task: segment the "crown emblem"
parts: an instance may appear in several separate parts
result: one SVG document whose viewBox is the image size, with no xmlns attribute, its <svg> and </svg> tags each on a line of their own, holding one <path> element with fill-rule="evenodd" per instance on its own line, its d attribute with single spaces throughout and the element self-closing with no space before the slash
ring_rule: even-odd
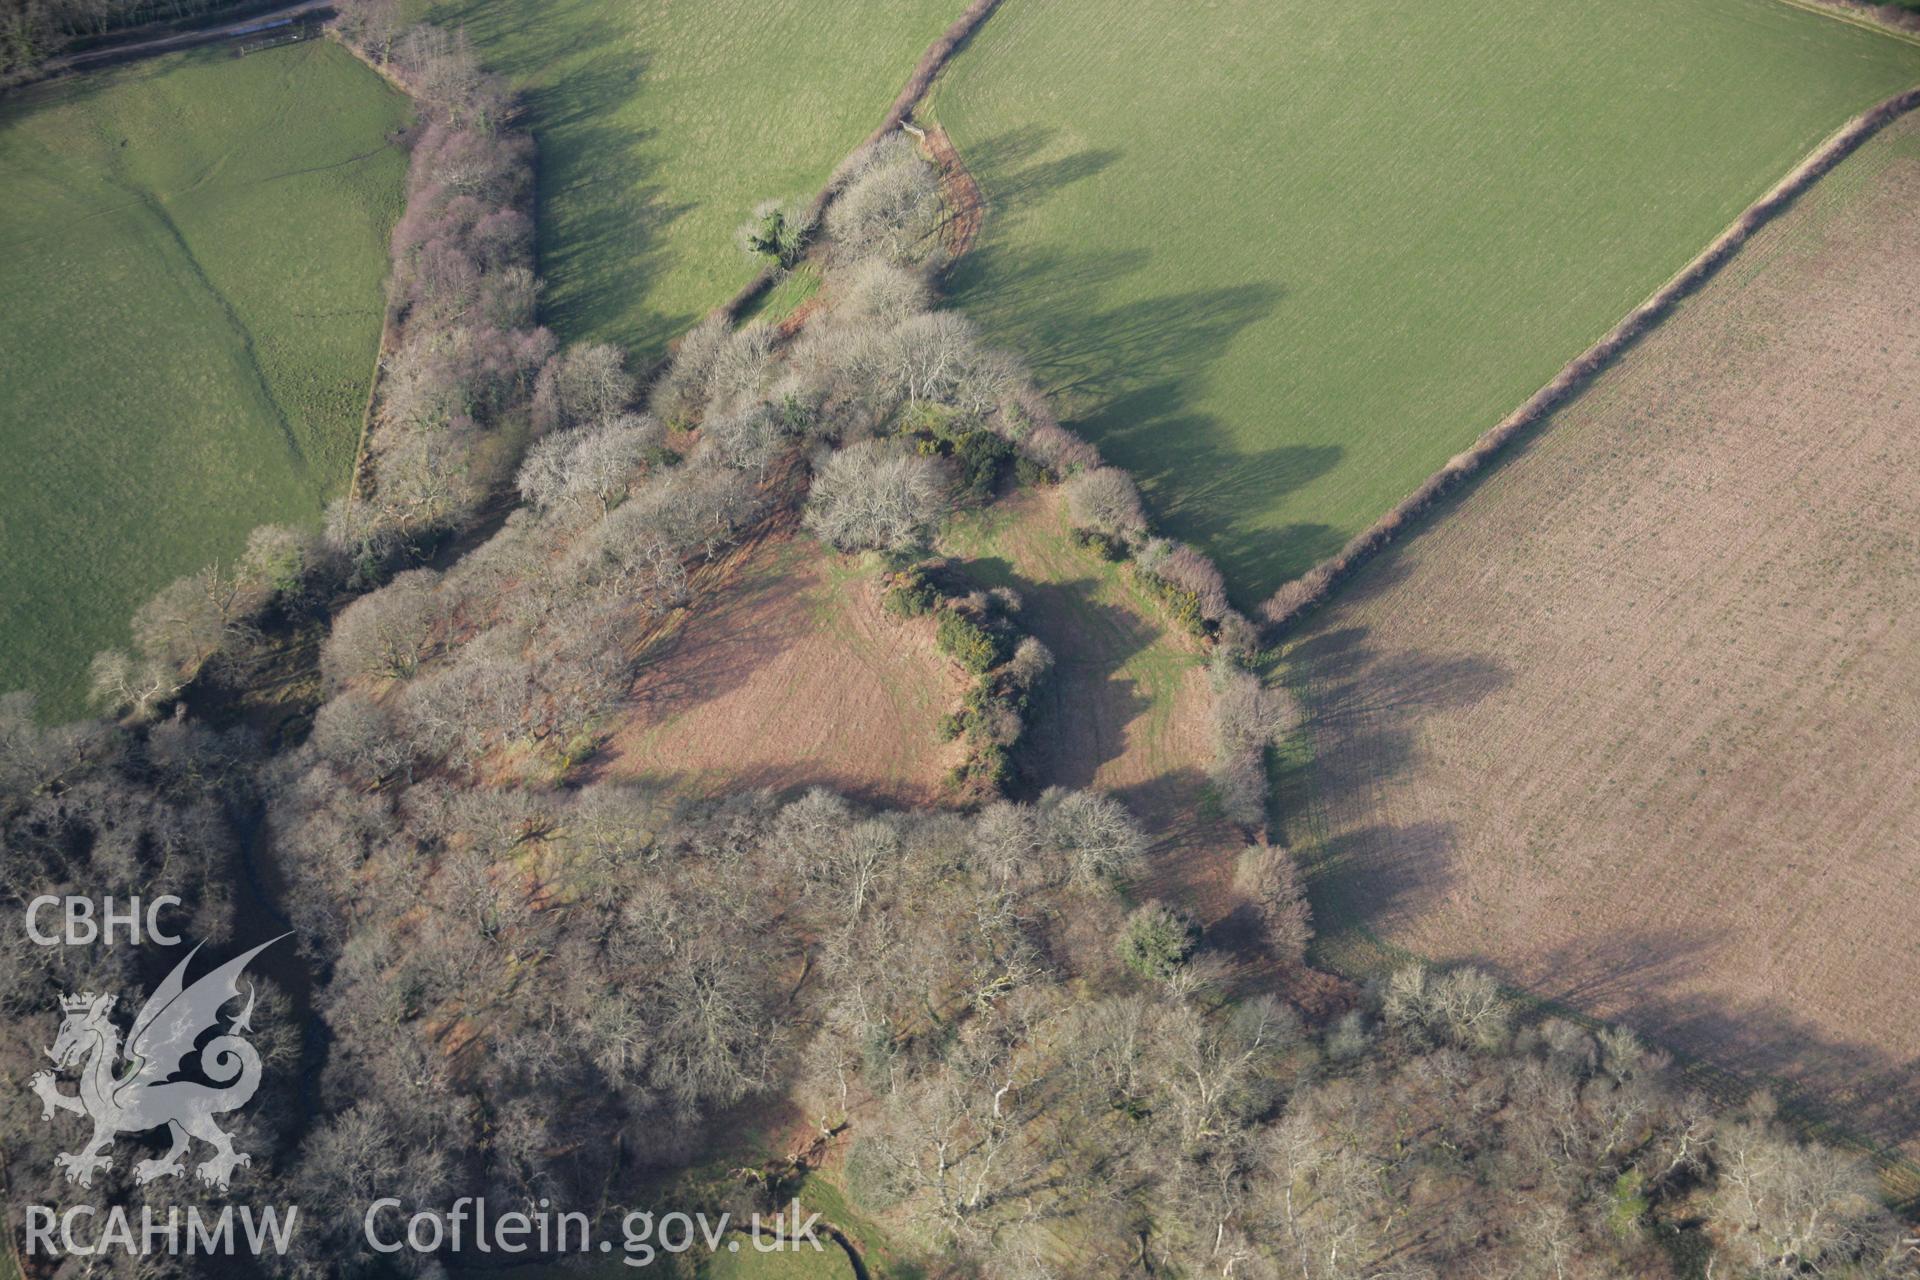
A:
<svg viewBox="0 0 1920 1280">
<path fill-rule="evenodd" d="M 78 1152 L 57 1154 L 53 1163 L 75 1185 L 89 1187 L 96 1172 L 114 1163 L 108 1152 L 118 1133 L 138 1133 L 165 1127 L 173 1141 L 167 1153 L 137 1162 L 132 1170 L 136 1184 L 183 1175 L 191 1140 L 198 1139 L 214 1151 L 194 1172 L 199 1182 L 224 1192 L 235 1170 L 250 1164 L 250 1156 L 235 1149 L 232 1135 L 215 1125 L 213 1117 L 246 1106 L 260 1085 L 261 1062 L 258 1050 L 247 1040 L 256 992 L 247 984 L 245 1008 L 221 1027 L 224 1007 L 241 996 L 240 978 L 248 962 L 277 939 L 270 939 L 189 983 L 185 976 L 199 946 L 183 957 L 135 1015 L 123 1045 L 121 1031 L 106 1020 L 117 996 L 88 990 L 59 997 L 65 1018 L 53 1047 L 43 1051 L 59 1072 L 78 1068 L 83 1084 L 77 1095 L 60 1092 L 54 1071 L 40 1070 L 31 1077 L 30 1088 L 41 1100 L 44 1120 L 62 1111 L 92 1120 L 92 1136 Z M 175 1074 L 192 1063 L 206 1082 L 173 1080 Z"/>
</svg>

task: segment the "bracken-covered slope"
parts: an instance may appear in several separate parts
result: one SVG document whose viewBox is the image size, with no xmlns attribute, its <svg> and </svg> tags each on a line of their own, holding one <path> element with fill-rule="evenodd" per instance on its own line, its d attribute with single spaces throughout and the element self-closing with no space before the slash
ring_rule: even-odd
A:
<svg viewBox="0 0 1920 1280">
<path fill-rule="evenodd" d="M 760 786 L 782 790 L 819 785 L 871 802 L 908 806 L 938 804 L 959 752 L 939 737 L 940 719 L 960 703 L 961 673 L 935 646 L 931 619 L 905 621 L 882 611 L 877 574 L 859 561 L 838 556 L 809 538 L 779 532 L 754 541 L 702 579 L 693 614 L 678 616 L 646 650 L 630 713 L 612 735 L 596 775 L 669 784 L 678 794 L 719 794 Z"/>
</svg>

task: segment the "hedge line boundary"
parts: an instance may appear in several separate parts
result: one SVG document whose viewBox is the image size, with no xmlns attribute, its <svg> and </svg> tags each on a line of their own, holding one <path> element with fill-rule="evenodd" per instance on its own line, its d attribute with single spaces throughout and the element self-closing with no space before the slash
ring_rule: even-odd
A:
<svg viewBox="0 0 1920 1280">
<path fill-rule="evenodd" d="M 1346 544 L 1339 552 L 1281 587 L 1260 608 L 1266 643 L 1273 643 L 1403 532 L 1407 526 L 1465 480 L 1492 462 L 1506 447 L 1543 424 L 1551 414 L 1574 398 L 1730 261 L 1754 234 L 1792 206 L 1817 181 L 1890 124 L 1920 106 L 1920 86 L 1895 95 L 1861 113 L 1840 128 L 1751 205 L 1672 278 L 1466 450 L 1454 456 L 1410 494 Z"/>
</svg>

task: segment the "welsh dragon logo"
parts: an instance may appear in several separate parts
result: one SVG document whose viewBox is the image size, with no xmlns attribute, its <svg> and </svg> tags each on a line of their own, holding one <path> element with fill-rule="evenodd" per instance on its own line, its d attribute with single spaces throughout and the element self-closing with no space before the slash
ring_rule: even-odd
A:
<svg viewBox="0 0 1920 1280">
<path fill-rule="evenodd" d="M 246 1007 L 198 1051 L 198 1067 L 216 1085 L 174 1079 L 205 1032 L 218 1029 L 221 1007 L 239 997 L 238 978 L 248 962 L 278 937 L 250 950 L 186 986 L 183 977 L 199 946 L 177 965 L 146 1002 L 132 1024 L 122 1069 L 120 1032 L 108 1017 L 117 997 L 90 993 L 62 997 L 63 1024 L 48 1055 L 61 1070 L 81 1063 L 78 1095 L 60 1093 L 53 1072 L 36 1072 L 30 1084 L 43 1102 L 45 1120 L 59 1110 L 87 1116 L 95 1126 L 90 1140 L 78 1154 L 59 1153 L 54 1161 L 70 1182 L 89 1187 L 95 1171 L 112 1167 L 107 1151 L 118 1134 L 168 1127 L 172 1146 L 162 1157 L 138 1161 L 134 1173 L 139 1184 L 184 1173 L 183 1159 L 194 1137 L 213 1147 L 213 1155 L 196 1167 L 198 1179 L 224 1191 L 236 1167 L 250 1164 L 250 1156 L 235 1151 L 231 1136 L 214 1124 L 214 1117 L 243 1107 L 253 1096 L 260 1080 L 260 1057 L 241 1034 L 249 1031 L 255 993 L 249 982 Z"/>
</svg>

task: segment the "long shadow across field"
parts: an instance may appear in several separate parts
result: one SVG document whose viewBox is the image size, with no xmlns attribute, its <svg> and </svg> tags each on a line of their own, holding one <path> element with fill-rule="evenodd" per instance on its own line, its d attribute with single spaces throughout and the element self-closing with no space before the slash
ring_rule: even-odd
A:
<svg viewBox="0 0 1920 1280">
<path fill-rule="evenodd" d="M 1313 768 L 1316 802 L 1334 813 L 1365 804 L 1366 794 L 1383 780 L 1398 777 L 1416 766 L 1419 721 L 1436 711 L 1472 705 L 1506 685 L 1512 677 L 1504 666 L 1482 657 L 1413 652 L 1383 655 L 1370 643 L 1367 627 L 1345 627 L 1320 634 L 1296 647 L 1289 659 L 1311 675 L 1303 695 L 1318 762 Z M 1329 931 L 1353 930 L 1378 939 L 1403 911 L 1414 911 L 1444 895 L 1455 882 L 1455 827 L 1444 819 L 1421 817 L 1403 823 L 1364 826 L 1323 840 L 1309 879 L 1315 911 Z"/>
<path fill-rule="evenodd" d="M 692 209 L 692 204 L 672 199 L 647 153 L 659 131 L 616 124 L 609 117 L 644 73 L 645 57 L 630 67 L 605 58 L 527 96 L 537 123 L 546 127 L 541 135 L 538 247 L 541 270 L 554 284 L 541 303 L 543 319 L 563 335 L 591 332 L 632 349 L 643 349 L 691 326 L 696 316 L 649 311 L 622 331 L 606 332 L 605 322 L 639 298 L 646 298 L 667 264 L 661 232 Z"/>
<path fill-rule="evenodd" d="M 1145 252 L 1028 250 L 993 242 L 975 249 L 952 273 L 956 298 L 999 340 L 1020 352 L 1070 424 L 1088 435 L 1112 461 L 1130 471 L 1160 515 L 1178 525 L 1183 536 L 1204 541 L 1232 584 L 1261 584 L 1278 571 L 1305 567 L 1339 548 L 1341 532 L 1321 524 L 1296 524 L 1277 531 L 1252 528 L 1232 516 L 1304 486 L 1338 466 L 1345 452 L 1338 446 L 1284 446 L 1249 450 L 1213 415 L 1192 412 L 1212 365 L 1226 354 L 1239 332 L 1275 313 L 1286 291 L 1269 283 L 1183 291 L 1113 305 L 1111 294 L 1150 260 Z M 1024 199 L 1044 199 L 1046 185 L 1040 182 Z M 1002 213 L 994 193 L 989 225 Z"/>
<path fill-rule="evenodd" d="M 1060 132 L 1057 128 L 1035 124 L 1012 129 L 969 147 L 966 158 L 970 172 L 992 176 L 990 197 L 995 218 L 1010 223 L 1065 186 L 1100 173 L 1121 157 L 1122 153 L 1111 148 L 1087 148 L 1055 160 L 1034 161 Z"/>
<path fill-rule="evenodd" d="M 1052 160 L 1039 160 L 1059 131 L 1030 125 L 970 145 L 965 159 L 985 190 L 989 206 L 988 238 L 956 266 L 949 280 L 956 299 L 1000 341 L 1018 349 L 1070 423 L 1090 436 L 1112 460 L 1132 473 L 1161 516 L 1177 525 L 1182 536 L 1204 542 L 1235 588 L 1290 576 L 1340 548 L 1342 532 L 1323 524 L 1298 523 L 1276 530 L 1251 529 L 1230 513 L 1259 509 L 1336 468 L 1345 451 L 1337 446 L 1293 446 L 1248 450 L 1212 415 L 1193 413 L 1211 366 L 1223 356 L 1241 331 L 1272 314 L 1287 295 L 1283 286 L 1264 283 L 1170 293 L 1114 304 L 1152 257 L 1144 250 L 1115 251 L 1099 243 L 1099 227 L 1088 228 L 1088 249 L 1013 248 L 1007 230 L 1064 188 L 1106 170 L 1121 153 L 1092 147 Z"/>
<path fill-rule="evenodd" d="M 1876 1154 L 1904 1172 L 1890 1183 L 1911 1209 L 1920 1209 L 1920 1172 L 1906 1155 L 1920 1139 L 1920 1061 L 1901 1061 L 1868 1044 L 1836 1041 L 1779 1000 L 1721 1000 L 1685 990 L 1691 979 L 1729 939 L 1726 929 L 1697 926 L 1633 932 L 1543 953 L 1518 974 L 1485 956 L 1462 957 L 1545 1002 L 1549 1011 L 1602 1010 L 1658 1043 L 1711 1056 L 1689 1064 L 1719 1096 L 1738 1097 L 1755 1084 L 1772 1084 L 1799 1118 L 1885 1146 Z M 1291 659 L 1312 672 L 1305 701 L 1320 760 L 1313 770 L 1319 802 L 1331 812 L 1364 810 L 1369 788 L 1416 766 L 1421 720 L 1439 709 L 1469 706 L 1505 686 L 1510 676 L 1503 666 L 1475 655 L 1381 654 L 1370 642 L 1367 627 L 1327 629 L 1296 646 Z M 1324 840 L 1310 876 L 1310 890 L 1323 930 L 1381 941 L 1393 934 L 1392 921 L 1445 895 L 1457 880 L 1453 825 L 1441 818 L 1417 814 L 1404 824 L 1361 826 Z M 1375 592 L 1400 576 L 1402 560 L 1392 557 L 1376 562 L 1348 588 L 1349 594 Z"/>
<path fill-rule="evenodd" d="M 630 123 L 630 111 L 654 60 L 648 50 L 626 51 L 624 33 L 610 23 L 583 18 L 576 10 L 564 22 L 528 23 L 521 0 L 473 0 L 434 8 L 434 20 L 467 28 L 487 47 L 492 68 L 524 84 L 525 116 L 538 141 L 538 259 L 548 289 L 542 296 L 542 319 L 566 340 L 589 333 L 633 350 L 650 349 L 690 327 L 697 315 L 646 312 L 632 319 L 633 301 L 646 298 L 667 264 L 661 233 L 694 206 L 672 199 L 650 150 L 657 146 L 658 130 Z M 543 71 L 585 58 L 548 84 L 536 79 Z M 606 326 L 623 315 L 629 318 L 618 331 Z"/>
<path fill-rule="evenodd" d="M 1306 699 L 1308 726 L 1320 741 L 1325 756 L 1364 761 L 1366 768 L 1321 769 L 1316 772 L 1322 802 L 1337 806 L 1357 790 L 1400 776 L 1413 767 L 1419 719 L 1432 712 L 1472 705 L 1506 685 L 1512 676 L 1505 666 L 1482 657 L 1409 652 L 1384 656 L 1368 643 L 1368 629 L 1349 626 L 1316 636 L 1294 649 L 1291 660 L 1314 673 Z"/>
<path fill-rule="evenodd" d="M 1023 598 L 1022 623 L 1055 654 L 1056 667 L 1042 686 L 1031 719 L 1028 744 L 1022 749 L 1024 789 L 1031 794 L 1049 784 L 1078 788 L 1091 786 L 1100 767 L 1125 752 L 1125 728 L 1151 704 L 1122 673 L 1129 660 L 1152 644 L 1155 638 L 1128 611 L 1096 600 L 1099 583 L 1091 578 L 1039 583 L 1020 575 L 1009 561 L 995 556 L 967 561 L 967 576 L 987 585 L 1011 587 Z"/>
<path fill-rule="evenodd" d="M 1727 927 L 1631 931 L 1608 938 L 1596 948 L 1591 939 L 1541 954 L 1533 974 L 1557 976 L 1530 983 L 1482 955 L 1463 958 L 1544 1002 L 1545 1010 L 1585 1017 L 1587 1009 L 1608 1008 L 1618 1023 L 1679 1049 L 1711 1050 L 1711 1060 L 1688 1058 L 1683 1064 L 1721 1099 L 1733 1102 L 1762 1084 L 1776 1090 L 1776 1100 L 1795 1118 L 1877 1147 L 1875 1154 L 1896 1171 L 1892 1186 L 1905 1213 L 1920 1211 L 1920 1170 L 1905 1153 L 1920 1136 L 1920 1060 L 1902 1061 L 1865 1043 L 1838 1041 L 1774 1000 L 1730 1002 L 1697 995 L 1667 995 L 1711 959 L 1711 953 L 1728 938 Z M 1819 1082 L 1818 1097 L 1800 1082 Z"/>
</svg>

